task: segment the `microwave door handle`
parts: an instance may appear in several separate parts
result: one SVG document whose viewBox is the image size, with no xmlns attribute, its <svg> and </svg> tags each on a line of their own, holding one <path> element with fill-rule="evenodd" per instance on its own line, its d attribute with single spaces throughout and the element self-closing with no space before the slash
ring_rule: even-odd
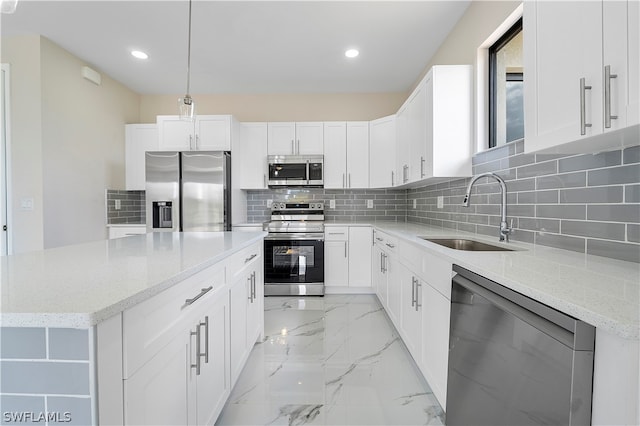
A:
<svg viewBox="0 0 640 426">
<path fill-rule="evenodd" d="M 306 162 L 306 175 L 307 185 L 309 185 L 310 171 L 310 163 L 308 159 Z"/>
</svg>

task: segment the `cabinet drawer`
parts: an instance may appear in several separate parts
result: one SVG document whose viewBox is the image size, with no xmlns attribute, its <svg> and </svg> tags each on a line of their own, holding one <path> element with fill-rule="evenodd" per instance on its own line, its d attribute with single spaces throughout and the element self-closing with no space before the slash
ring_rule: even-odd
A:
<svg viewBox="0 0 640 426">
<path fill-rule="evenodd" d="M 263 243 L 259 242 L 250 246 L 231 256 L 227 263 L 230 276 L 232 281 L 239 275 L 243 273 L 245 269 L 257 262 L 261 260 L 263 249 Z"/>
<path fill-rule="evenodd" d="M 187 327 L 186 323 L 191 320 L 194 315 L 198 314 L 198 307 L 210 301 L 212 295 L 217 294 L 225 285 L 225 269 L 224 264 L 219 264 L 201 271 L 170 288 L 147 300 L 128 309 L 123 312 L 123 374 L 125 379 L 129 377 Z M 188 298 L 192 303 L 186 303 Z"/>
<path fill-rule="evenodd" d="M 325 241 L 347 241 L 349 236 L 349 227 L 337 227 L 331 226 L 329 227 L 325 227 Z"/>
<path fill-rule="evenodd" d="M 389 253 L 396 253 L 398 244 L 397 238 L 390 236 L 390 235 L 380 231 L 375 231 L 374 244 L 378 245 L 385 251 Z"/>
</svg>

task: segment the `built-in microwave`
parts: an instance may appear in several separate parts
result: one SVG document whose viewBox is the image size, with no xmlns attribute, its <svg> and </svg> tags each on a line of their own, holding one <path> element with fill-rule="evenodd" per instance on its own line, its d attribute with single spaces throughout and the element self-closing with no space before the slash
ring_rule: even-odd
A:
<svg viewBox="0 0 640 426">
<path fill-rule="evenodd" d="M 279 186 L 306 186 L 323 187 L 323 156 L 319 155 L 313 156 L 284 156 L 280 155 L 276 156 L 268 156 L 268 184 L 270 187 Z"/>
</svg>

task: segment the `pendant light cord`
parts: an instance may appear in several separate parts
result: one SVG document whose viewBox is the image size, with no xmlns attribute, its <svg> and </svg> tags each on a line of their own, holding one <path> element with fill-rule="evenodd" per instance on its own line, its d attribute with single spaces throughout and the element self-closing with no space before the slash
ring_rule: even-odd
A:
<svg viewBox="0 0 640 426">
<path fill-rule="evenodd" d="M 192 4 L 192 0 L 189 0 L 189 9 L 188 32 L 188 55 L 187 78 L 187 89 L 186 93 L 188 97 L 189 96 L 190 88 L 190 72 L 191 50 L 191 25 L 192 15 L 191 10 Z"/>
</svg>

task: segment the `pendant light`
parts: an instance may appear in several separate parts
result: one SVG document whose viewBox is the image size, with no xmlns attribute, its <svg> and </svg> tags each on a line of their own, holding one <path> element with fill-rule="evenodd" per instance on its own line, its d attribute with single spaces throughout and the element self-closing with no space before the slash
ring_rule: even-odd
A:
<svg viewBox="0 0 640 426">
<path fill-rule="evenodd" d="M 187 72 L 187 80 L 186 93 L 184 97 L 178 99 L 178 103 L 179 113 L 180 119 L 188 121 L 193 121 L 195 117 L 195 104 L 189 93 L 190 89 L 190 70 L 191 48 L 191 20 L 192 14 L 191 12 L 192 0 L 189 0 L 188 40 L 188 49 Z"/>
</svg>

